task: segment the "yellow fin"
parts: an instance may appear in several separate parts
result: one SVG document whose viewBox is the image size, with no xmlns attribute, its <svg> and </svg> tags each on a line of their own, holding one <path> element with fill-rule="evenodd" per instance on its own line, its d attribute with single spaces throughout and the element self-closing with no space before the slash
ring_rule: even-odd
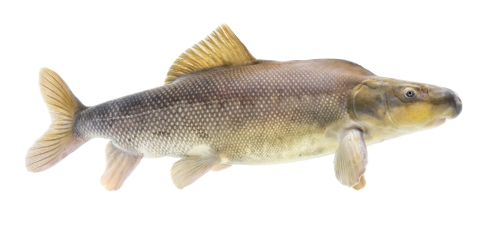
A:
<svg viewBox="0 0 480 240">
<path fill-rule="evenodd" d="M 182 189 L 187 186 L 191 184 L 197 180 L 202 176 L 208 172 L 213 168 L 220 163 L 221 159 L 219 155 L 213 154 L 208 146 L 204 145 L 194 146 L 188 153 L 188 157 L 183 158 L 176 162 L 174 164 L 171 169 L 171 177 L 173 182 L 177 188 Z"/>
<path fill-rule="evenodd" d="M 26 161 L 26 169 L 32 172 L 37 172 L 45 170 L 54 165 L 71 153 L 83 144 L 87 140 L 76 137 L 74 133 L 74 123 L 75 113 L 86 108 L 73 94 L 66 84 L 58 74 L 48 68 L 43 68 L 40 72 L 40 77 L 39 84 L 43 98 L 50 112 L 51 118 L 51 124 L 49 128 L 31 147 L 27 152 Z"/>
<path fill-rule="evenodd" d="M 193 73 L 209 69 L 237 65 L 245 65 L 250 64 L 256 60 L 228 26 L 223 24 L 219 27 L 206 38 L 182 53 L 172 65 L 168 72 L 165 80 L 165 84 L 171 83 L 178 78 Z"/>
<path fill-rule="evenodd" d="M 362 175 L 362 177 L 360 179 L 359 183 L 358 183 L 351 188 L 354 188 L 356 190 L 360 190 L 364 188 L 366 184 L 366 181 L 364 175 Z"/>
<path fill-rule="evenodd" d="M 138 155 L 126 152 L 122 150 L 117 147 L 110 141 L 107 145 L 105 150 L 106 154 L 106 167 L 104 173 L 101 178 L 100 183 L 108 190 L 117 190 L 121 187 L 123 183 L 133 171 L 142 159 L 143 155 Z"/>
<path fill-rule="evenodd" d="M 357 190 L 362 189 L 366 183 L 364 175 L 368 161 L 367 149 L 363 137 L 363 132 L 357 129 L 350 129 L 345 132 L 340 141 L 339 147 L 336 152 L 334 163 L 336 178 L 340 183 L 349 187 L 352 187 Z"/>
</svg>

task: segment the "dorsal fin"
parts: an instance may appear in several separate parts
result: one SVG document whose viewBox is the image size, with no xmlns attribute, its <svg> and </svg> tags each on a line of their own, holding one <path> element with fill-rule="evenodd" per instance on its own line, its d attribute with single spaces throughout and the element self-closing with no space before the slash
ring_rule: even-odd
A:
<svg viewBox="0 0 480 240">
<path fill-rule="evenodd" d="M 206 38 L 187 50 L 178 57 L 169 70 L 165 82 L 167 84 L 172 82 L 179 77 L 204 70 L 227 66 L 240 65 L 246 65 L 251 63 L 256 60 L 228 26 L 226 24 L 222 24 Z"/>
</svg>

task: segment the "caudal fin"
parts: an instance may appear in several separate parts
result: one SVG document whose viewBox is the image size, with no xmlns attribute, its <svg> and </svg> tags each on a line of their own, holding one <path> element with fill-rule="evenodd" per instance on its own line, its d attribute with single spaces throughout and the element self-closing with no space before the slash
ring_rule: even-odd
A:
<svg viewBox="0 0 480 240">
<path fill-rule="evenodd" d="M 86 108 L 73 94 L 66 84 L 58 74 L 48 68 L 43 68 L 40 72 L 40 78 L 39 83 L 42 96 L 49 110 L 51 117 L 51 124 L 49 128 L 30 148 L 27 153 L 26 160 L 26 167 L 28 171 L 35 172 L 42 171 L 51 167 L 71 153 L 83 144 L 86 140 L 76 137 L 74 133 L 74 123 L 75 113 Z"/>
</svg>

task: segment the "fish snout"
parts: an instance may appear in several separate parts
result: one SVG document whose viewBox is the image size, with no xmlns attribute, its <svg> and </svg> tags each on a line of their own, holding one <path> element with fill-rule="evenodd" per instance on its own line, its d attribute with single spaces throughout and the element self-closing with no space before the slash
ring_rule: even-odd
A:
<svg viewBox="0 0 480 240">
<path fill-rule="evenodd" d="M 449 89 L 447 89 L 448 93 L 450 97 L 449 101 L 453 111 L 450 117 L 451 119 L 455 118 L 461 113 L 462 109 L 462 102 L 457 93 Z"/>
<path fill-rule="evenodd" d="M 462 110 L 462 102 L 460 98 L 457 93 L 450 89 L 434 86 L 429 86 L 428 94 L 431 102 L 435 107 L 440 115 L 438 116 L 439 118 L 452 119 L 456 118 L 460 114 Z"/>
<path fill-rule="evenodd" d="M 448 113 L 446 117 L 450 119 L 454 119 L 455 118 L 461 113 L 462 109 L 462 102 L 457 93 L 456 94 L 453 90 L 446 88 L 442 90 L 441 89 L 440 95 L 444 102 L 448 104 L 449 109 Z"/>
<path fill-rule="evenodd" d="M 452 93 L 453 98 L 452 102 L 452 106 L 454 110 L 454 113 L 452 114 L 452 118 L 455 118 L 459 116 L 462 111 L 462 101 L 458 95 L 458 94 L 453 91 L 452 90 L 453 95 Z"/>
</svg>

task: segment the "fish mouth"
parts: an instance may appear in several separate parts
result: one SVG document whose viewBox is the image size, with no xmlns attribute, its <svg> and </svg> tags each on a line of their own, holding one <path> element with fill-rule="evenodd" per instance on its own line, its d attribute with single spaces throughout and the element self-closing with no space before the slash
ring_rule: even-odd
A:
<svg viewBox="0 0 480 240">
<path fill-rule="evenodd" d="M 453 119 L 457 117 L 461 113 L 462 109 L 462 102 L 458 95 L 454 92 L 448 89 L 448 92 L 450 96 L 450 108 L 447 112 L 449 113 L 443 115 L 440 117 L 435 119 L 432 124 L 432 127 L 437 127 L 445 123 L 447 118 L 449 119 Z"/>
<path fill-rule="evenodd" d="M 446 122 L 446 118 L 439 118 L 435 119 L 432 125 L 433 127 L 437 127 L 445 123 Z"/>
</svg>

